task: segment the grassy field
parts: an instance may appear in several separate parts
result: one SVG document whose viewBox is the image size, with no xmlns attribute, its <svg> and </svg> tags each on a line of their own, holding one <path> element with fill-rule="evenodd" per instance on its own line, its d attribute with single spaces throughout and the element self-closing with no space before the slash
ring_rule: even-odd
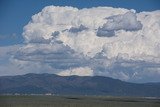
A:
<svg viewBox="0 0 160 107">
<path fill-rule="evenodd" d="M 137 98 L 117 97 L 113 97 L 95 96 L 0 96 L 0 107 L 160 107 L 160 100 L 156 99 Z"/>
</svg>

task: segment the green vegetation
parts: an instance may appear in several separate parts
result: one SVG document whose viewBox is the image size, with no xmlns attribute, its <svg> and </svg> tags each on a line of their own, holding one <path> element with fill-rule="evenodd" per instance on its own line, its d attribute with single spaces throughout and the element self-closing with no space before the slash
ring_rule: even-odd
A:
<svg viewBox="0 0 160 107">
<path fill-rule="evenodd" d="M 39 96 L 31 96 L 27 95 L 29 96 L 0 96 L 0 107 L 160 107 L 160 100 L 156 99 L 137 98 L 118 97 L 114 97 L 96 96 Z"/>
</svg>

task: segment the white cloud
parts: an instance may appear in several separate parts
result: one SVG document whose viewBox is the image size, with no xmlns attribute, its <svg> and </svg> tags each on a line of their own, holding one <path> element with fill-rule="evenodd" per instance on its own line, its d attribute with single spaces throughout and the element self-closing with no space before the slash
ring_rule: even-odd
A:
<svg viewBox="0 0 160 107">
<path fill-rule="evenodd" d="M 82 76 L 93 76 L 94 74 L 92 69 L 88 67 L 78 67 L 80 68 L 76 68 L 63 71 L 59 72 L 58 75 L 63 76 L 77 75 Z"/>
<path fill-rule="evenodd" d="M 147 79 L 159 75 L 158 73 L 153 71 L 153 69 L 157 70 L 160 66 L 160 23 L 160 11 L 147 12 L 143 12 L 137 13 L 132 10 L 123 9 L 123 8 L 100 7 L 85 9 L 79 9 L 71 7 L 65 7 L 47 6 L 40 12 L 32 16 L 32 20 L 24 27 L 23 37 L 24 35 L 25 42 L 24 46 L 19 49 L 13 56 L 13 60 L 17 61 L 13 63 L 16 63 L 23 68 L 24 72 L 31 72 L 26 69 L 36 72 L 40 71 L 41 72 L 47 72 L 60 73 L 64 75 L 97 75 L 108 76 L 128 81 L 147 81 Z M 105 35 L 100 37 L 97 34 L 99 30 Z M 150 76 L 146 74 L 151 74 L 144 69 L 146 68 L 154 74 Z M 113 37 L 104 36 L 107 34 L 109 33 Z M 157 77 L 155 80 L 160 81 Z M 30 69 L 26 66 L 32 67 Z M 36 68 L 33 66 L 37 66 Z"/>
</svg>

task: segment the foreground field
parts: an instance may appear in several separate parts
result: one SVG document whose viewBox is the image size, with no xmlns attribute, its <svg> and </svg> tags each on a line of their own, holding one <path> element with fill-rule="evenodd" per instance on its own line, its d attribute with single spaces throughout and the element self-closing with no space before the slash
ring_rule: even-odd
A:
<svg viewBox="0 0 160 107">
<path fill-rule="evenodd" d="M 116 97 L 110 97 L 94 96 L 90 97 L 92 96 L 0 96 L 0 107 L 160 107 L 160 100 L 156 99 L 136 98 Z"/>
</svg>

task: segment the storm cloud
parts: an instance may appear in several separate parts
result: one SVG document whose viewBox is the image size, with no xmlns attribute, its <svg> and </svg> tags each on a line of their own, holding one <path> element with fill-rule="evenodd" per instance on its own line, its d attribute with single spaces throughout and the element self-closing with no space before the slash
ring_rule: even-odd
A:
<svg viewBox="0 0 160 107">
<path fill-rule="evenodd" d="M 134 13 L 130 11 L 128 12 L 124 13 L 126 14 L 118 15 L 114 15 L 106 18 L 108 21 L 104 24 L 103 25 L 103 26 L 98 28 L 97 35 L 97 36 L 110 37 L 115 36 L 115 31 L 121 30 L 130 31 L 137 31 L 142 29 L 142 25 L 140 21 L 137 20 L 137 18 L 136 13 Z"/>
<path fill-rule="evenodd" d="M 1 70 L 1 74 L 5 72 L 6 75 L 13 74 L 20 74 L 33 72 L 40 73 L 45 72 L 49 73 L 53 73 L 61 75 L 69 75 L 92 76 L 96 75 L 107 76 L 133 82 L 135 81 L 144 82 L 151 81 L 151 78 L 156 78 L 152 81 L 160 81 L 158 77 L 160 75 L 159 70 L 160 72 L 160 29 L 160 11 L 144 12 L 136 13 L 135 10 L 130 10 L 121 8 L 103 7 L 99 7 L 80 9 L 75 8 L 71 7 L 47 6 L 40 12 L 32 16 L 32 20 L 28 24 L 24 26 L 23 36 L 25 41 L 25 43 L 8 56 L 4 54 L 0 56 L 2 61 L 7 60 L 6 65 L 0 65 Z M 5 66 L 8 66 L 8 68 L 12 68 L 14 72 L 9 71 Z M 10 53 L 9 47 L 4 47 L 4 48 Z M 4 50 L 0 48 L 0 52 Z"/>
</svg>

